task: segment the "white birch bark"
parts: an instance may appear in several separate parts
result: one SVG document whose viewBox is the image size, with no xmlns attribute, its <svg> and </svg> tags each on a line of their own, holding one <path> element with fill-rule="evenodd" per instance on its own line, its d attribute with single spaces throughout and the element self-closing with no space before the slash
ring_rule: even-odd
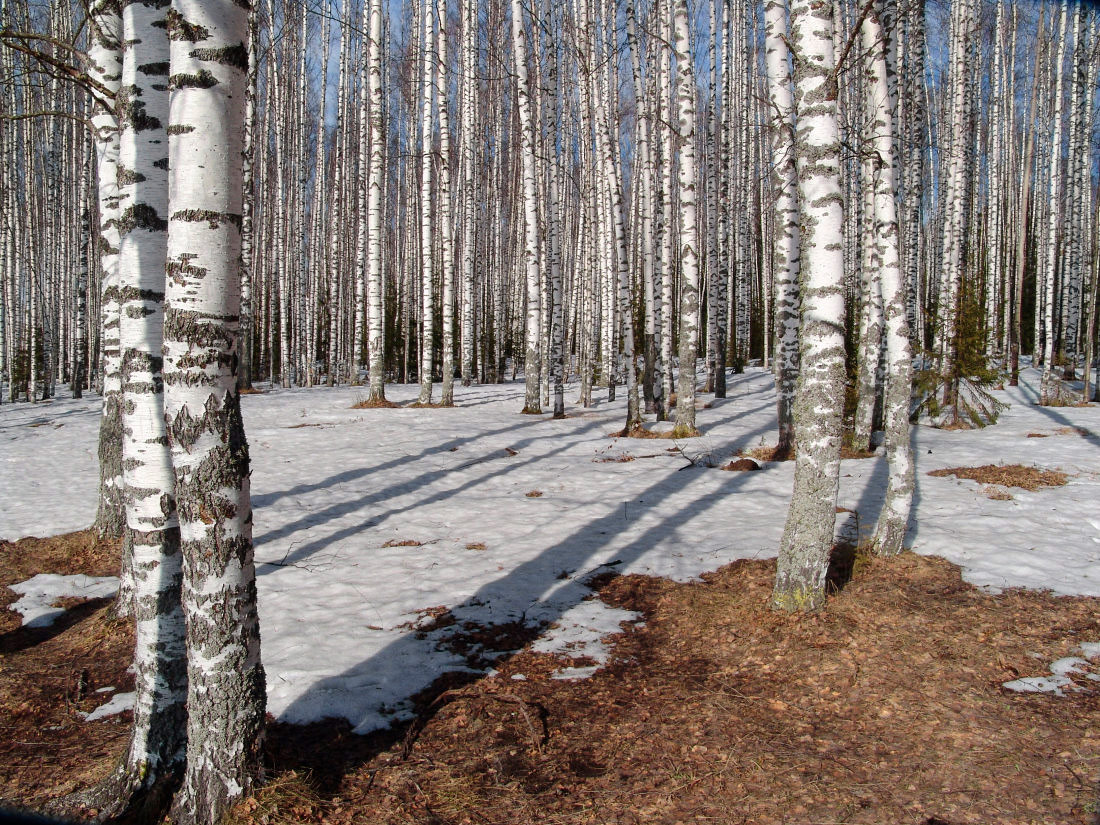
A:
<svg viewBox="0 0 1100 825">
<path fill-rule="evenodd" d="M 910 437 L 909 408 L 912 385 L 912 363 L 906 309 L 906 297 L 900 262 L 896 192 L 895 131 L 893 123 L 894 97 L 889 79 L 885 37 L 879 16 L 873 6 L 863 23 L 862 38 L 867 64 L 865 92 L 870 119 L 870 159 L 874 191 L 873 228 L 880 287 L 887 364 L 883 405 L 885 445 L 889 473 L 885 498 L 874 534 L 875 551 L 881 555 L 895 555 L 902 551 L 914 494 L 914 469 Z"/>
<path fill-rule="evenodd" d="M 452 406 L 454 402 L 454 355 L 453 338 L 454 316 L 454 256 L 453 247 L 454 231 L 452 215 L 450 128 L 447 98 L 447 63 L 448 59 L 447 10 L 446 0 L 437 0 L 437 7 L 433 16 L 436 21 L 438 41 L 435 76 L 440 138 L 440 160 L 438 197 L 439 205 L 439 230 L 441 250 L 440 256 L 442 283 L 441 295 L 442 305 L 441 333 L 442 341 L 442 379 L 441 402 L 444 406 Z"/>
<path fill-rule="evenodd" d="M 382 224 L 385 138 L 384 131 L 384 102 L 382 84 L 382 59 L 383 11 L 382 0 L 366 0 L 369 4 L 369 28 L 367 68 L 370 144 L 367 208 L 367 279 L 370 304 L 369 315 L 369 403 L 385 403 L 384 380 L 384 337 L 382 264 L 383 244 Z"/>
<path fill-rule="evenodd" d="M 1044 296 L 1042 317 L 1043 345 L 1043 370 L 1040 393 L 1040 405 L 1047 405 L 1060 402 L 1062 395 L 1059 378 L 1055 374 L 1055 333 L 1054 320 L 1055 286 L 1060 220 L 1063 212 L 1061 203 L 1063 183 L 1062 156 L 1062 145 L 1064 132 L 1063 103 L 1064 67 L 1068 24 L 1067 3 L 1060 6 L 1056 55 L 1054 64 L 1053 133 L 1049 158 L 1049 202 L 1044 255 L 1042 260 Z"/>
<path fill-rule="evenodd" d="M 98 535 L 105 537 L 120 537 L 125 524 L 125 510 L 122 501 L 122 457 L 121 356 L 119 340 L 119 281 L 118 260 L 119 244 L 118 221 L 119 196 L 118 185 L 119 128 L 116 112 L 103 101 L 96 100 L 91 120 L 96 146 L 99 225 L 101 370 L 103 403 L 98 444 L 100 475 L 99 502 L 95 524 Z M 109 93 L 116 94 L 120 85 L 122 64 L 122 19 L 117 7 L 106 0 L 101 0 L 91 10 L 89 38 L 89 70 L 93 78 Z M 127 584 L 123 585 L 120 603 L 128 603 Z M 128 580 L 130 573 L 127 567 L 123 572 L 123 579 Z"/>
<path fill-rule="evenodd" d="M 524 413 L 540 414 L 542 410 L 539 388 L 540 336 L 541 325 L 539 293 L 540 285 L 538 251 L 538 228 L 535 171 L 535 132 L 530 100 L 530 84 L 528 75 L 526 37 L 522 3 L 518 0 L 511 0 L 513 47 L 516 77 L 517 105 L 520 131 L 524 227 L 524 258 L 527 289 L 525 376 L 526 383 Z"/>
<path fill-rule="evenodd" d="M 795 146 L 801 216 L 801 366 L 794 404 L 794 418 L 798 441 L 794 488 L 780 549 L 772 604 L 783 611 L 819 610 L 824 602 L 824 582 L 834 531 L 844 386 L 844 278 L 842 232 L 843 220 L 839 170 L 840 148 L 836 109 L 832 6 L 811 0 L 791 0 L 790 21 L 796 119 Z"/>
<path fill-rule="evenodd" d="M 420 195 L 420 223 L 421 327 L 420 342 L 421 352 L 419 370 L 420 389 L 417 404 L 430 405 L 432 398 L 432 370 L 434 343 L 433 312 L 434 306 L 433 237 L 433 176 L 434 166 L 432 154 L 434 121 L 433 110 L 436 101 L 435 66 L 436 23 L 432 0 L 419 0 L 423 36 L 420 44 L 421 52 L 420 142 L 421 162 Z"/>
<path fill-rule="evenodd" d="M 699 280 L 695 147 L 696 88 L 690 37 L 690 26 L 686 0 L 672 0 L 671 6 L 674 50 L 676 62 L 679 156 L 680 212 L 680 232 L 679 236 L 682 279 L 680 305 L 679 369 L 675 433 L 685 437 L 696 433 L 695 399 L 696 391 L 696 354 L 698 342 Z"/>
<path fill-rule="evenodd" d="M 168 282 L 164 335 L 167 436 L 172 452 L 184 561 L 183 602 L 187 626 L 187 767 L 172 813 L 177 823 L 212 825 L 252 786 L 258 775 L 266 693 L 260 654 L 249 484 L 249 461 L 236 382 L 239 331 L 242 127 L 247 65 L 247 10 L 232 0 L 172 0 L 168 31 L 171 39 Z"/>
<path fill-rule="evenodd" d="M 765 7 L 765 51 L 770 109 L 769 126 L 772 156 L 772 182 L 774 202 L 774 231 L 773 242 L 776 344 L 775 376 L 776 380 L 778 435 L 777 452 L 786 456 L 794 444 L 794 431 L 792 414 L 795 385 L 799 371 L 798 334 L 800 301 L 798 287 L 800 260 L 799 235 L 799 217 L 794 148 L 794 108 L 787 43 L 787 9 L 784 0 L 769 0 Z"/>
<path fill-rule="evenodd" d="M 947 135 L 950 141 L 946 151 L 946 180 L 944 201 L 943 240 L 938 308 L 940 374 L 943 387 L 942 403 L 952 423 L 958 422 L 958 384 L 957 365 L 959 293 L 962 276 L 964 233 L 967 193 L 967 102 L 969 69 L 967 58 L 970 34 L 975 29 L 973 0 L 961 0 L 952 7 L 949 64 L 949 101 Z"/>
<path fill-rule="evenodd" d="M 462 33 L 462 109 L 460 143 L 463 159 L 463 194 L 464 203 L 462 259 L 462 309 L 460 327 L 461 349 L 461 372 L 463 386 L 470 386 L 474 380 L 475 309 L 476 205 L 476 139 L 475 134 L 476 112 L 478 33 L 478 0 L 461 0 L 460 5 L 463 14 Z"/>
<path fill-rule="evenodd" d="M 163 4 L 132 2 L 123 7 L 121 84 L 116 94 L 119 129 L 118 183 L 121 207 L 118 220 L 119 236 L 120 329 L 124 496 L 127 526 L 124 542 L 132 577 L 131 613 L 135 621 L 135 689 L 134 720 L 128 751 L 114 773 L 92 793 L 105 795 L 104 814 L 124 817 L 141 808 L 159 784 L 170 784 L 183 766 L 186 686 L 183 615 L 180 606 L 181 554 L 171 458 L 165 435 L 161 345 L 163 336 L 164 267 L 167 239 L 168 45 Z"/>
</svg>

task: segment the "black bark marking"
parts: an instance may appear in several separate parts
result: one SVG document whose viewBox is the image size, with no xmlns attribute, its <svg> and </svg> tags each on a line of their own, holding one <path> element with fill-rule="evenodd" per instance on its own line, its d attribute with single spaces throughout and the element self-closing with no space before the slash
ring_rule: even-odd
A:
<svg viewBox="0 0 1100 825">
<path fill-rule="evenodd" d="M 186 134 L 195 131 L 195 127 L 189 125 L 177 124 L 172 124 L 167 129 L 167 133 L 169 136 Z"/>
<path fill-rule="evenodd" d="M 162 128 L 162 123 L 158 118 L 148 115 L 145 110 L 145 104 L 141 97 L 141 91 L 136 85 L 121 86 L 115 96 L 118 116 L 120 124 L 128 124 L 137 132 Z"/>
<path fill-rule="evenodd" d="M 197 60 L 214 62 L 236 68 L 242 71 L 247 71 L 248 65 L 248 53 L 244 43 L 239 43 L 232 46 L 217 48 L 205 48 L 195 49 L 190 52 L 190 57 Z"/>
<path fill-rule="evenodd" d="M 188 276 L 192 277 L 201 278 L 205 276 L 207 272 L 205 268 L 190 265 L 190 261 L 197 256 L 191 254 L 183 253 L 175 260 L 168 261 L 166 265 L 166 276 L 180 285 L 185 284 Z M 182 337 L 177 340 L 191 340 Z"/>
<path fill-rule="evenodd" d="M 177 41 L 187 41 L 193 43 L 208 39 L 210 35 L 210 31 L 203 26 L 187 22 L 179 12 L 171 8 L 166 15 L 166 22 L 169 39 Z"/>
<path fill-rule="evenodd" d="M 136 70 L 148 76 L 165 76 L 169 74 L 169 61 L 158 61 L 139 65 Z"/>
<path fill-rule="evenodd" d="M 242 216 L 238 214 L 219 212 L 208 210 L 181 210 L 171 214 L 170 219 L 189 222 L 197 222 L 208 221 L 210 229 L 215 230 L 223 223 L 228 223 L 240 230 L 242 225 Z"/>
<path fill-rule="evenodd" d="M 168 225 L 167 221 L 161 218 L 155 209 L 147 204 L 136 204 L 123 211 L 118 220 L 120 234 L 125 234 L 136 228 L 143 228 L 152 231 L 167 231 Z"/>
<path fill-rule="evenodd" d="M 199 69 L 197 73 L 193 74 L 186 74 L 184 73 L 172 75 L 170 79 L 170 87 L 173 89 L 192 88 L 207 89 L 216 86 L 219 82 L 215 76 L 206 69 Z"/>
</svg>

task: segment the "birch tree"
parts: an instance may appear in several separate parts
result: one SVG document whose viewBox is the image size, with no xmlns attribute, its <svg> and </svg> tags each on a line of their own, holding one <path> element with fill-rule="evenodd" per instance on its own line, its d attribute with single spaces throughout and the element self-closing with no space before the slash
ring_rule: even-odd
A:
<svg viewBox="0 0 1100 825">
<path fill-rule="evenodd" d="M 772 156 L 772 182 L 774 201 L 774 233 L 773 237 L 776 346 L 775 374 L 778 430 L 777 454 L 787 456 L 794 444 L 792 407 L 798 371 L 799 278 L 799 212 L 797 196 L 794 144 L 794 110 L 787 43 L 787 8 L 783 0 L 769 0 L 765 7 L 765 52 L 770 110 L 769 127 Z"/>
<path fill-rule="evenodd" d="M 879 274 L 887 364 L 883 408 L 888 477 L 886 495 L 875 531 L 874 541 L 876 553 L 893 556 L 902 551 L 914 492 L 914 472 L 910 437 L 909 408 L 912 385 L 912 364 L 904 287 L 899 252 L 900 246 L 895 172 L 897 168 L 894 140 L 894 96 L 888 76 L 887 41 L 877 9 L 872 5 L 862 27 L 862 39 L 866 65 L 865 90 L 868 112 L 871 118 L 869 159 L 873 194 L 873 237 Z"/>
<path fill-rule="evenodd" d="M 671 0 L 671 19 L 674 55 L 676 60 L 678 121 L 680 206 L 680 254 L 682 275 L 680 309 L 679 366 L 675 434 L 681 437 L 695 434 L 696 356 L 698 341 L 699 278 L 695 151 L 696 88 L 690 37 L 690 26 L 686 0 Z"/>
<path fill-rule="evenodd" d="M 833 535 L 840 461 L 839 457 L 844 386 L 844 279 L 842 233 L 843 220 L 839 168 L 840 146 L 837 126 L 832 5 L 811 0 L 791 0 L 790 21 L 796 127 L 795 150 L 801 222 L 801 288 L 800 369 L 794 402 L 793 414 L 798 440 L 793 494 L 780 547 L 772 605 L 785 612 L 818 610 L 824 604 L 824 582 Z"/>
<path fill-rule="evenodd" d="M 121 354 L 119 348 L 118 181 L 119 126 L 112 100 L 97 98 L 94 103 L 91 125 L 95 141 L 97 173 L 101 283 L 100 321 L 103 404 L 98 446 L 100 478 L 100 494 L 95 526 L 99 535 L 105 537 L 121 537 L 125 522 L 125 511 L 121 500 L 122 484 Z M 117 7 L 107 0 L 102 0 L 92 7 L 89 22 L 89 73 L 107 95 L 116 95 L 120 86 L 122 63 L 122 19 Z"/>
<path fill-rule="evenodd" d="M 539 297 L 540 279 L 537 211 L 538 207 L 535 177 L 535 129 L 531 110 L 529 73 L 527 62 L 526 34 L 522 3 L 518 0 L 511 0 L 513 53 L 515 62 L 517 105 L 519 119 L 523 201 L 524 250 L 523 256 L 527 290 L 525 372 L 526 389 L 523 412 L 529 414 L 541 414 L 541 405 L 539 376 L 541 318 Z"/>
<path fill-rule="evenodd" d="M 247 9 L 232 0 L 173 0 L 167 23 L 171 40 L 169 205 L 167 263 L 168 286 L 164 330 L 165 421 L 172 456 L 184 558 L 182 600 L 187 629 L 187 761 L 182 786 L 174 801 L 173 818 L 183 825 L 213 825 L 257 779 L 266 699 L 264 672 L 260 657 L 249 482 L 249 461 L 235 376 L 239 339 L 241 188 L 241 158 L 247 55 Z"/>
</svg>

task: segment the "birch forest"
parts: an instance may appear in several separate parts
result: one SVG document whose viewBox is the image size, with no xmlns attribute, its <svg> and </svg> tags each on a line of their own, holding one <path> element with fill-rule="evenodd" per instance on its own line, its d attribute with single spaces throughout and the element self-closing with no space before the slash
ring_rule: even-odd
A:
<svg viewBox="0 0 1100 825">
<path fill-rule="evenodd" d="M 453 382 L 499 382 L 525 375 L 527 410 L 560 409 L 563 380 L 579 380 L 582 403 L 602 392 L 640 398 L 628 417 L 675 415 L 678 367 L 704 391 L 723 395 L 725 371 L 755 361 L 774 367 L 786 408 L 798 369 L 800 247 L 798 129 L 805 125 L 789 55 L 805 17 L 796 3 L 615 4 L 591 0 L 531 7 L 487 0 L 440 3 L 305 3 L 256 0 L 249 17 L 243 235 L 241 385 L 363 384 L 381 402 L 388 382 L 420 382 L 422 403 L 451 403 Z M 843 279 L 828 321 L 843 323 L 849 392 L 860 400 L 849 421 L 865 442 L 890 339 L 890 301 L 900 299 L 916 373 L 938 374 L 939 412 L 995 374 L 1011 381 L 1023 356 L 1045 367 L 1044 402 L 1067 403 L 1059 378 L 1083 377 L 1092 398 L 1095 329 L 1097 16 L 1088 4 L 871 2 L 837 1 L 823 20 L 814 59 L 832 67 L 822 82 L 835 119 L 837 211 L 800 222 L 830 229 L 828 270 Z M 115 166 L 107 146 L 116 100 L 98 62 L 112 59 L 79 3 L 3 0 L 3 231 L 0 237 L 3 404 L 109 389 L 115 327 Z M 877 246 L 888 193 L 893 202 L 896 253 Z M 980 402 L 968 396 L 957 415 Z"/>
</svg>

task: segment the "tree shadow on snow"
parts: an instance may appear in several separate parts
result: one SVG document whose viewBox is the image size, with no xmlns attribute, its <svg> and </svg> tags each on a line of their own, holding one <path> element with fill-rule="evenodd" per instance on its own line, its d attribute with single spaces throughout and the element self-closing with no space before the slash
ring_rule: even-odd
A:
<svg viewBox="0 0 1100 825">
<path fill-rule="evenodd" d="M 735 506 L 733 498 L 756 473 L 722 473 L 697 465 L 685 465 L 682 470 L 665 474 L 626 501 L 609 501 L 606 513 L 579 524 L 566 536 L 554 541 L 533 558 L 504 573 L 446 611 L 447 621 L 436 621 L 409 632 L 341 674 L 316 681 L 282 715 L 289 720 L 315 717 L 319 711 L 331 718 L 310 725 L 272 724 L 269 744 L 275 768 L 309 770 L 320 793 L 335 792 L 342 776 L 404 739 L 406 755 L 419 732 L 449 700 L 451 690 L 481 679 L 490 665 L 501 661 L 541 630 L 594 593 L 588 582 L 601 573 L 620 570 L 659 546 L 675 557 L 679 543 L 689 551 L 696 538 L 689 523 L 703 513 Z M 403 697 L 405 715 L 388 727 L 363 735 L 353 734 L 354 721 L 377 722 L 380 701 L 368 697 L 394 695 L 390 684 L 420 684 L 416 697 Z M 641 524 L 647 508 L 688 492 L 700 485 L 699 493 L 669 516 L 631 532 L 631 524 Z M 722 449 L 731 449 L 735 443 L 764 435 L 770 426 L 725 441 Z M 478 629 L 474 645 L 460 637 L 474 623 Z M 612 547 L 616 547 L 611 562 L 597 559 Z M 457 494 L 457 489 L 438 492 L 436 499 Z M 749 410 L 730 416 L 728 421 L 749 414 Z M 380 491 L 376 500 L 385 500 L 388 491 Z M 529 627 L 526 638 L 517 628 Z M 402 582 L 389 582 L 390 587 L 402 587 Z M 471 480 L 462 490 L 479 482 Z M 705 476 L 711 483 L 699 485 Z"/>
</svg>

